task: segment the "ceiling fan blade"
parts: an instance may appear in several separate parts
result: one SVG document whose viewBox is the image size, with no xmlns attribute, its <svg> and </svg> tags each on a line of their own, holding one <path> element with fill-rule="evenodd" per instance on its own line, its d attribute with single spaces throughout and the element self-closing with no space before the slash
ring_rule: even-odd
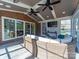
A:
<svg viewBox="0 0 79 59">
<path fill-rule="evenodd" d="M 45 3 L 50 3 L 50 0 L 46 0 L 48 1 Z"/>
<path fill-rule="evenodd" d="M 41 6 L 45 6 L 45 4 L 37 4 Z"/>
<path fill-rule="evenodd" d="M 39 11 L 35 12 L 33 13 L 39 13 Z"/>
<path fill-rule="evenodd" d="M 37 16 L 38 15 L 34 13 L 33 15 Z"/>
<path fill-rule="evenodd" d="M 48 7 L 46 6 L 41 10 L 43 11 Z"/>
<path fill-rule="evenodd" d="M 49 8 L 50 10 L 54 10 L 53 9 L 50 5 Z"/>
<path fill-rule="evenodd" d="M 61 0 L 57 0 L 59 1 L 56 1 L 52 3 L 49 4 L 52 5 L 57 4 L 61 2 Z"/>
<path fill-rule="evenodd" d="M 35 11 L 31 8 L 31 10 L 30 8 L 31 12 Z"/>
</svg>

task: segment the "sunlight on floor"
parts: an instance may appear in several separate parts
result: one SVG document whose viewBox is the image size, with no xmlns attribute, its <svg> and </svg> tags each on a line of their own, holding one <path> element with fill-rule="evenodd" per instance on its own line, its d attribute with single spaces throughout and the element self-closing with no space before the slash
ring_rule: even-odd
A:
<svg viewBox="0 0 79 59">
<path fill-rule="evenodd" d="M 76 53 L 76 59 L 79 59 L 79 53 Z"/>
<path fill-rule="evenodd" d="M 22 44 L 20 44 L 16 45 L 7 47 L 4 47 L 0 48 L 0 59 L 25 59 L 30 56 L 31 56 L 31 53 L 30 53 L 24 48 Z"/>
</svg>

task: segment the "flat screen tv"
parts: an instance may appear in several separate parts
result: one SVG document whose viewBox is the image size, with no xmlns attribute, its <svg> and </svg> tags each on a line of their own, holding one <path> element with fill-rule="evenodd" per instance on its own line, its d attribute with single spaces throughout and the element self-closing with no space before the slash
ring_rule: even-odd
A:
<svg viewBox="0 0 79 59">
<path fill-rule="evenodd" d="M 48 22 L 47 25 L 49 27 L 57 27 L 57 21 L 50 21 L 52 22 Z"/>
</svg>

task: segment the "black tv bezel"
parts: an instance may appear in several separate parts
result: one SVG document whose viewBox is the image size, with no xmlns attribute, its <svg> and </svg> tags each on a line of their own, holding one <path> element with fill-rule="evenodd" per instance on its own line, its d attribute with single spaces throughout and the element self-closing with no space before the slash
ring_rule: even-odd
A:
<svg viewBox="0 0 79 59">
<path fill-rule="evenodd" d="M 47 25 L 49 27 L 57 27 L 58 23 L 57 21 L 50 21 L 52 22 L 48 22 Z M 51 23 L 53 24 L 48 24 Z M 54 24 L 54 22 L 55 22 L 55 23 Z"/>
</svg>

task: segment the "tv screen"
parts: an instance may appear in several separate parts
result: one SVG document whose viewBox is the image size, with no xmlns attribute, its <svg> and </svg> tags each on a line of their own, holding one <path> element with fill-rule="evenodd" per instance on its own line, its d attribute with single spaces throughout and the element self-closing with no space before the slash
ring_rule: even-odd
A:
<svg viewBox="0 0 79 59">
<path fill-rule="evenodd" d="M 49 22 L 47 23 L 48 27 L 57 27 L 57 21 L 51 21 L 53 22 Z"/>
</svg>

